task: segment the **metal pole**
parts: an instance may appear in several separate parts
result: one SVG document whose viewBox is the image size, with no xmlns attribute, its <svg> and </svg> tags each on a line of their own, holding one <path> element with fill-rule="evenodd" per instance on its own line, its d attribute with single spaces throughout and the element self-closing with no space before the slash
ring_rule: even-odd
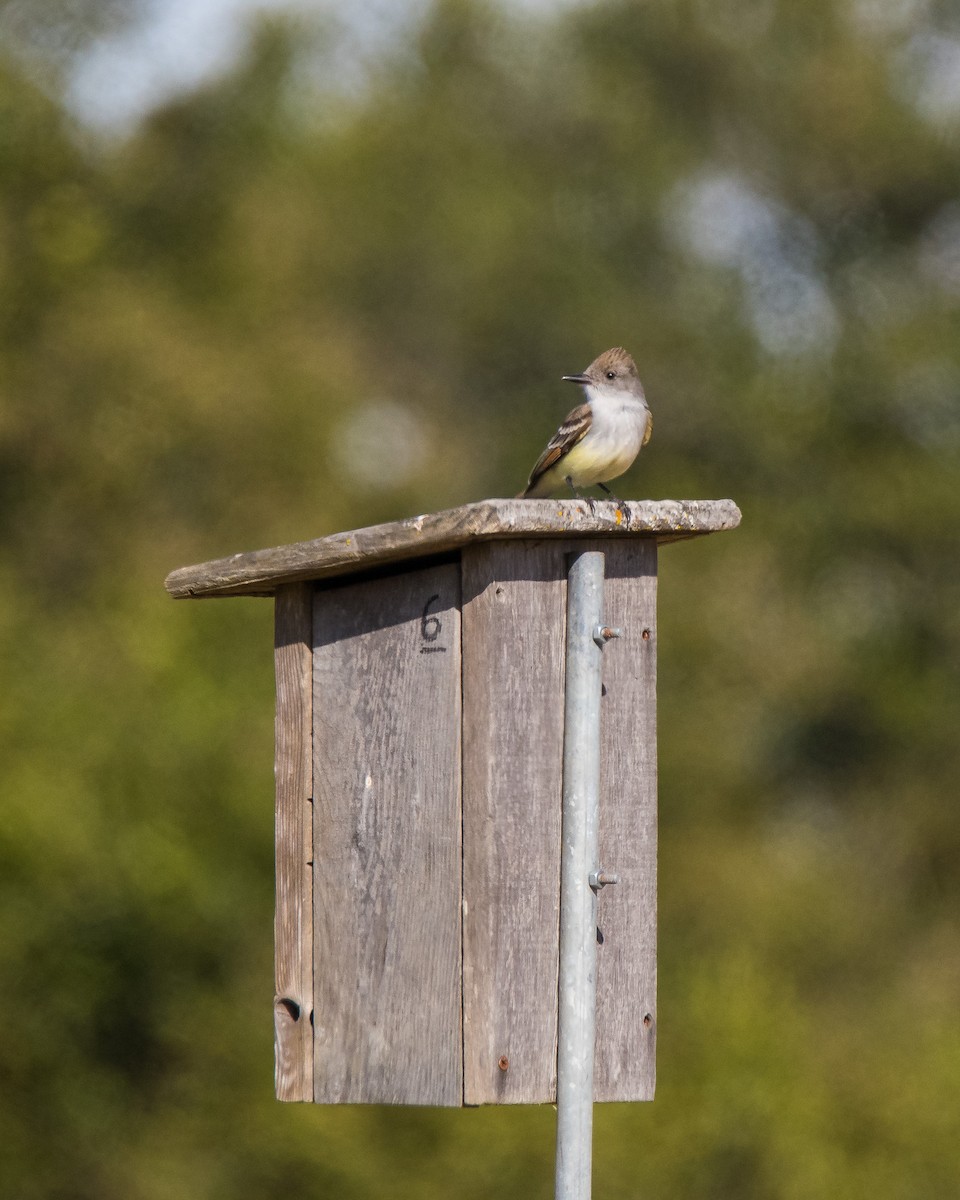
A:
<svg viewBox="0 0 960 1200">
<path fill-rule="evenodd" d="M 603 642 L 619 632 L 602 627 L 604 554 L 590 551 L 571 555 L 568 567 L 563 765 L 558 1040 L 556 1200 L 589 1200 L 591 1193 L 597 934 L 595 886 L 599 886 L 598 848 L 600 741 L 601 651 Z"/>
</svg>

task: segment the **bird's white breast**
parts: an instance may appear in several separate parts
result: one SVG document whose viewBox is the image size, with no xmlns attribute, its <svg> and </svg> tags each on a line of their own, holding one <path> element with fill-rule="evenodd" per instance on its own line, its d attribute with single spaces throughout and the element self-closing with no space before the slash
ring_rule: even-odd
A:
<svg viewBox="0 0 960 1200">
<path fill-rule="evenodd" d="M 592 422 L 588 437 L 591 442 L 591 458 L 605 461 L 612 472 L 608 479 L 627 470 L 639 453 L 649 420 L 649 411 L 644 402 L 638 398 L 621 393 L 612 395 L 600 393 L 593 389 L 587 389 L 592 411 Z"/>
</svg>

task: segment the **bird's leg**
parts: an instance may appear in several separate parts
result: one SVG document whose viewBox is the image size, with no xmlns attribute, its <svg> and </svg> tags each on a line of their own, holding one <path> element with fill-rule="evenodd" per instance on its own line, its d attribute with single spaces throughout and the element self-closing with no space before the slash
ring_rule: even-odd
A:
<svg viewBox="0 0 960 1200">
<path fill-rule="evenodd" d="M 598 482 L 597 486 L 608 496 L 618 504 L 622 503 L 603 482 Z"/>
<path fill-rule="evenodd" d="M 570 488 L 575 498 L 582 499 L 584 498 L 581 492 L 573 485 L 572 477 L 568 475 L 565 477 L 565 481 Z"/>
<path fill-rule="evenodd" d="M 595 499 L 591 496 L 584 496 L 574 485 L 570 476 L 566 476 L 565 480 L 576 498 L 583 500 L 587 503 L 592 516 L 594 513 Z"/>
</svg>

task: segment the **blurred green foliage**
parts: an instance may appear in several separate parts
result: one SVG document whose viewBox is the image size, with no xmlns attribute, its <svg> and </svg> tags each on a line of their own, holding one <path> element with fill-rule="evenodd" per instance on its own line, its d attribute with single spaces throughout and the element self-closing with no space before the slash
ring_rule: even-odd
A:
<svg viewBox="0 0 960 1200">
<path fill-rule="evenodd" d="M 956 1194 L 960 1162 L 960 826 L 956 814 L 960 712 L 960 116 L 938 71 L 955 30 L 938 6 L 861 0 L 652 0 L 521 15 L 469 0 L 438 0 L 377 60 L 356 63 L 331 24 L 292 18 L 261 24 L 234 72 L 163 108 L 120 144 L 77 129 L 51 83 L 9 56 L 0 63 L 0 602 L 4 826 L 0 832 L 0 1194 L 13 1200 L 166 1200 L 170 1197 L 546 1197 L 552 1194 L 551 1110 L 458 1112 L 281 1106 L 272 1099 L 272 613 L 264 600 L 172 605 L 161 580 L 176 565 L 514 492 L 571 400 L 557 380 L 619 342 L 638 358 L 657 428 L 624 494 L 736 498 L 745 513 L 740 532 L 665 550 L 661 561 L 661 928 L 659 1093 L 655 1104 L 597 1109 L 596 1194 L 633 1197 L 919 1200 Z M 57 5 L 93 37 L 119 8 Z"/>
</svg>

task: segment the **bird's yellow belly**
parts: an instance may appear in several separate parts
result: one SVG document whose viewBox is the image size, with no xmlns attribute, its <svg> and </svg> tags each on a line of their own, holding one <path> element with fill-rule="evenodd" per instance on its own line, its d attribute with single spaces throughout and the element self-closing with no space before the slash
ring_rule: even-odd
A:
<svg viewBox="0 0 960 1200">
<path fill-rule="evenodd" d="M 634 437 L 591 440 L 589 444 L 582 442 L 573 448 L 560 464 L 563 479 L 570 478 L 576 487 L 584 487 L 614 479 L 623 474 L 632 464 L 640 449 L 640 437 Z"/>
</svg>

